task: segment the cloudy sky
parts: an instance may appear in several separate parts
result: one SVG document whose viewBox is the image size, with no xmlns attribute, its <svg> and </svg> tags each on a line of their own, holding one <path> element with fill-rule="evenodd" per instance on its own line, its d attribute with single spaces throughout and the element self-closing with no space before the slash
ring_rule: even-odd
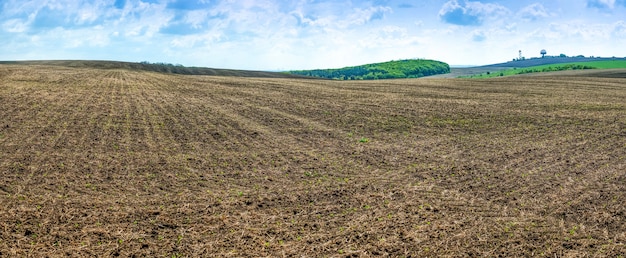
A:
<svg viewBox="0 0 626 258">
<path fill-rule="evenodd" d="M 540 49 L 546 49 L 549 55 L 626 56 L 626 0 L 388 0 L 357 1 L 303 0 L 286 1 L 278 0 L 149 0 L 0 0 L 0 60 L 83 59 L 164 62 L 188 66 L 264 70 L 331 68 L 409 58 L 424 58 L 444 61 L 452 65 L 477 65 L 509 61 L 518 56 L 519 49 L 527 57 L 539 56 Z"/>
</svg>

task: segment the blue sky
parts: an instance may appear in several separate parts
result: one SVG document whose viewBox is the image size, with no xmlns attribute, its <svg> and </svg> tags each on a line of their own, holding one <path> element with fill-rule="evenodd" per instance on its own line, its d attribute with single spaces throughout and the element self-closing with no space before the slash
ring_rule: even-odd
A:
<svg viewBox="0 0 626 258">
<path fill-rule="evenodd" d="M 205 67 L 263 70 L 275 70 L 331 68 L 409 58 L 424 58 L 444 61 L 452 65 L 477 65 L 509 61 L 516 57 L 520 49 L 525 57 L 539 56 L 540 49 L 546 49 L 549 55 L 626 56 L 626 0 L 467 0 L 423 0 L 419 1 L 397 0 L 347 1 L 306 0 L 298 1 L 258 0 L 90 0 L 0 0 L 0 60 L 85 59 L 162 62 Z"/>
</svg>

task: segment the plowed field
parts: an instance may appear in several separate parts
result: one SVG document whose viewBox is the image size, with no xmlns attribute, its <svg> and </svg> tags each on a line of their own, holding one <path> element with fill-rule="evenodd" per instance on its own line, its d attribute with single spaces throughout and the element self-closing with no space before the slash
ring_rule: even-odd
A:
<svg viewBox="0 0 626 258">
<path fill-rule="evenodd" d="M 504 78 L 488 80 L 434 79 L 344 82 L 309 80 L 169 75 L 143 71 L 37 66 L 0 65 L 0 256 L 40 257 L 89 256 L 205 257 L 210 256 L 378 257 L 475 256 L 498 257 L 616 257 L 626 253 L 626 78 L 557 77 L 553 76 Z"/>
</svg>

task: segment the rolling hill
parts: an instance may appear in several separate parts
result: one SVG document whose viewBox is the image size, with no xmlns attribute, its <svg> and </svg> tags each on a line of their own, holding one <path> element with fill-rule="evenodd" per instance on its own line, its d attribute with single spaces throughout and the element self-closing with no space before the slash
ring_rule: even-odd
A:
<svg viewBox="0 0 626 258">
<path fill-rule="evenodd" d="M 507 76 L 515 76 L 527 74 L 538 74 L 559 72 L 568 71 L 595 70 L 601 70 L 610 69 L 616 71 L 621 70 L 626 70 L 626 60 L 622 59 L 614 59 L 616 60 L 600 61 L 590 61 L 584 62 L 564 63 L 548 64 L 523 68 L 509 68 L 493 72 L 489 71 L 482 73 L 474 74 L 464 77 L 469 78 L 489 78 Z M 616 75 L 618 74 L 612 73 Z"/>
<path fill-rule="evenodd" d="M 276 78 L 311 78 L 292 74 L 274 72 L 227 69 L 222 69 L 199 67 L 187 67 L 179 65 L 175 65 L 164 63 L 150 63 L 142 62 L 138 63 L 132 62 L 110 61 L 98 60 L 42 60 L 40 61 L 0 61 L 0 64 L 7 64 L 33 66 L 55 66 L 79 68 L 110 69 L 117 69 L 138 70 L 164 73 L 190 75 L 203 75 L 220 76 L 243 77 Z"/>
<path fill-rule="evenodd" d="M 548 56 L 544 58 L 533 58 L 521 60 L 511 61 L 502 63 L 480 66 L 478 67 L 485 68 L 524 68 L 537 66 L 558 64 L 571 63 L 594 62 L 603 61 L 626 60 L 625 58 L 607 58 L 575 57 L 558 57 Z"/>
<path fill-rule="evenodd" d="M 331 79 L 344 80 L 365 80 L 388 79 L 411 78 L 418 78 L 432 75 L 449 73 L 450 69 L 449 65 L 440 61 L 417 59 L 408 59 L 406 60 L 401 60 L 370 64 L 334 69 L 325 69 L 305 70 L 289 71 L 285 73 L 291 74 Z"/>
<path fill-rule="evenodd" d="M 450 73 L 430 76 L 428 78 L 454 78 L 465 77 L 484 78 L 500 76 L 500 72 L 504 76 L 517 74 L 524 69 L 531 69 L 528 73 L 533 73 L 542 72 L 543 69 L 551 66 L 555 69 L 562 69 L 560 67 L 564 67 L 570 64 L 585 67 L 594 67 L 603 69 L 622 68 L 626 58 L 596 58 L 574 57 L 547 57 L 545 58 L 534 58 L 517 61 L 512 61 L 501 63 L 481 66 L 465 67 L 459 68 L 455 67 L 451 68 Z M 533 69 L 538 69 L 538 72 L 532 72 Z M 611 66 L 611 63 L 619 65 Z M 545 69 L 547 73 L 549 69 Z"/>
</svg>

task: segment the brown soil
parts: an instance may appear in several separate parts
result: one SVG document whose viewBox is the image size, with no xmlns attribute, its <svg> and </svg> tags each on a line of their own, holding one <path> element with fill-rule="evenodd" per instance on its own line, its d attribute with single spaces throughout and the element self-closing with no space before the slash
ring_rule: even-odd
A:
<svg viewBox="0 0 626 258">
<path fill-rule="evenodd" d="M 626 252 L 626 79 L 590 77 L 521 77 L 484 80 L 434 79 L 347 82 L 286 79 L 186 76 L 117 69 L 68 68 L 60 66 L 0 65 L 0 236 L 0 256 L 38 257 L 89 256 L 204 257 L 208 256 L 417 257 L 435 256 L 458 257 L 618 257 Z"/>
</svg>

